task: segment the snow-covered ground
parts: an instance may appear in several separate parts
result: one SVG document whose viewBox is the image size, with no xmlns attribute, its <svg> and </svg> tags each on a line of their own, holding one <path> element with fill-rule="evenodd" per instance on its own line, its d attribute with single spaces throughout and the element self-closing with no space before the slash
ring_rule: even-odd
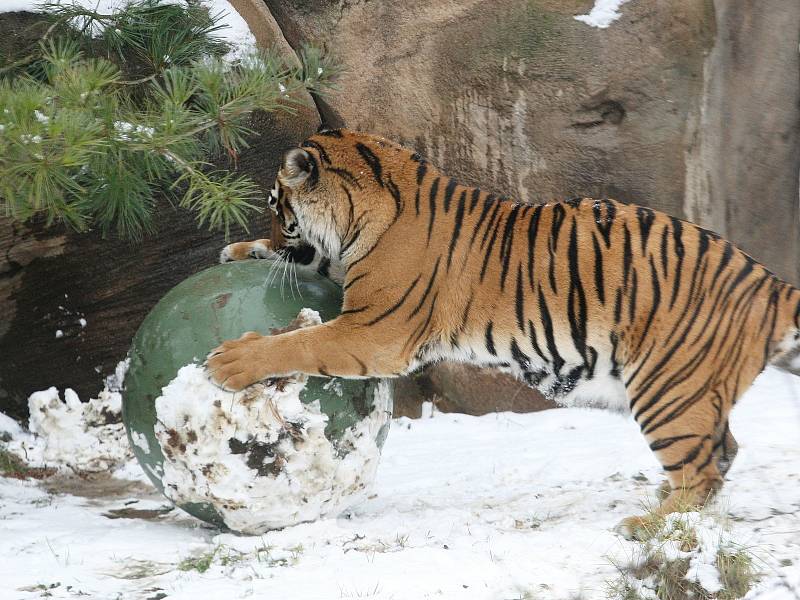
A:
<svg viewBox="0 0 800 600">
<path fill-rule="evenodd" d="M 564 409 L 524 415 L 505 413 L 476 417 L 438 413 L 424 420 L 395 419 L 384 452 L 374 496 L 346 515 L 252 537 L 223 534 L 168 506 L 145 482 L 137 466 L 129 464 L 112 479 L 22 481 L 0 478 L 0 599 L 88 597 L 94 599 L 338 599 L 342 598 L 411 599 L 536 599 L 605 598 L 605 582 L 616 574 L 608 558 L 624 559 L 634 548 L 611 531 L 618 519 L 641 510 L 663 477 L 631 418 L 594 410 Z M 800 379 L 771 370 L 762 376 L 734 413 L 732 426 L 741 448 L 720 502 L 732 517 L 734 539 L 751 548 L 766 576 L 758 600 L 797 599 L 800 591 Z"/>
</svg>

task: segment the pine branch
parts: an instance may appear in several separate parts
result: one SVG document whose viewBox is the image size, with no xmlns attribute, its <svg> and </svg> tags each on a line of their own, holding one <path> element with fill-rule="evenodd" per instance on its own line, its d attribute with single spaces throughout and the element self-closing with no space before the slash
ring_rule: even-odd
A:
<svg viewBox="0 0 800 600">
<path fill-rule="evenodd" d="M 250 115 L 257 110 L 293 110 L 301 100 L 301 90 L 324 93 L 337 69 L 314 49 L 303 49 L 301 67 L 287 65 L 275 52 L 253 54 L 232 65 L 205 54 L 203 60 L 189 60 L 199 53 L 219 49 L 211 34 L 218 29 L 213 18 L 192 14 L 177 15 L 175 5 L 162 5 L 159 0 L 135 0 L 121 15 L 103 15 L 72 6 L 56 11 L 56 23 L 80 21 L 77 35 L 60 35 L 41 42 L 36 71 L 0 81 L 0 210 L 19 221 L 41 213 L 49 223 L 62 222 L 80 231 L 96 228 L 102 232 L 136 239 L 153 232 L 157 194 L 173 195 L 179 205 L 195 212 L 199 225 L 229 231 L 234 223 L 246 228 L 248 214 L 257 209 L 263 194 L 252 180 L 231 173 L 210 171 L 208 157 L 225 152 L 234 157 L 248 145 Z M 119 28 L 113 35 L 143 56 L 161 53 L 171 30 L 175 60 L 150 61 L 150 67 L 159 71 L 135 81 L 126 80 L 119 66 L 88 51 L 81 41 L 98 23 Z M 153 39 L 145 40 L 145 32 L 157 33 Z M 198 7 L 176 7 L 186 13 Z M 194 30 L 182 31 L 190 20 Z"/>
</svg>

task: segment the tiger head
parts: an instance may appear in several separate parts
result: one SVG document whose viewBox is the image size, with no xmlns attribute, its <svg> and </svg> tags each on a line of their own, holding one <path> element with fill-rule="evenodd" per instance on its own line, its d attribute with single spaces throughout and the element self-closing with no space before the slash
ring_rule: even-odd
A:
<svg viewBox="0 0 800 600">
<path fill-rule="evenodd" d="M 310 244 L 327 258 L 346 259 L 372 238 L 379 236 L 400 212 L 400 189 L 409 177 L 416 177 L 416 163 L 422 160 L 410 150 L 376 136 L 340 129 L 320 132 L 286 153 L 268 201 L 270 209 L 275 213 L 288 246 Z"/>
</svg>

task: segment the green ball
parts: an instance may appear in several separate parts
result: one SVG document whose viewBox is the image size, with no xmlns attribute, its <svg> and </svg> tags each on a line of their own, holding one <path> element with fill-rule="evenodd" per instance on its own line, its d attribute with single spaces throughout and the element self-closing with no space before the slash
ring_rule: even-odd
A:
<svg viewBox="0 0 800 600">
<path fill-rule="evenodd" d="M 133 452 L 149 478 L 162 493 L 165 456 L 156 434 L 156 400 L 162 393 L 162 388 L 175 378 L 180 368 L 191 363 L 201 363 L 210 351 L 225 340 L 237 338 L 247 331 L 269 334 L 271 329 L 286 327 L 304 307 L 318 311 L 323 321 L 334 319 L 341 310 L 342 292 L 340 287 L 308 268 L 296 265 L 296 277 L 281 283 L 281 277 L 270 278 L 273 260 L 249 260 L 215 266 L 191 276 L 168 292 L 143 321 L 133 340 L 129 355 L 130 362 L 124 383 L 122 414 Z M 305 405 L 318 401 L 320 412 L 328 417 L 323 432 L 341 457 L 349 450 L 339 447 L 339 442 L 378 408 L 385 413 L 378 430 L 372 429 L 378 448 L 382 446 L 388 431 L 391 408 L 391 388 L 386 380 L 337 380 L 334 387 L 327 378 L 310 377 L 299 399 Z M 180 508 L 200 519 L 219 526 L 227 525 L 218 507 L 209 502 L 179 503 Z"/>
</svg>

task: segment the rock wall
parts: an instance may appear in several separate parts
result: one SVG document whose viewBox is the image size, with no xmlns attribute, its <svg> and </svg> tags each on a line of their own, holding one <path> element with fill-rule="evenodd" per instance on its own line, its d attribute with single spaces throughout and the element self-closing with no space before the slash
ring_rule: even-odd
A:
<svg viewBox="0 0 800 600">
<path fill-rule="evenodd" d="M 715 0 L 718 33 L 712 50 L 705 59 L 703 95 L 689 117 L 686 146 L 686 190 L 683 212 L 687 218 L 704 224 L 734 241 L 777 274 L 796 284 L 800 281 L 800 203 L 798 199 L 798 175 L 800 165 L 800 3 L 790 0 L 761 3 L 754 0 Z"/>
<path fill-rule="evenodd" d="M 700 223 L 724 234 L 787 280 L 800 282 L 800 217 L 798 203 L 798 172 L 800 168 L 800 66 L 798 59 L 800 4 L 794 0 L 770 2 L 723 0 L 630 1 L 620 7 L 621 17 L 602 30 L 573 18 L 592 9 L 591 0 L 477 0 L 357 1 L 265 0 L 292 47 L 312 41 L 335 53 L 345 65 L 338 92 L 319 103 L 324 122 L 377 132 L 411 145 L 447 171 L 463 180 L 534 202 L 568 196 L 607 196 L 651 206 Z"/>
</svg>

